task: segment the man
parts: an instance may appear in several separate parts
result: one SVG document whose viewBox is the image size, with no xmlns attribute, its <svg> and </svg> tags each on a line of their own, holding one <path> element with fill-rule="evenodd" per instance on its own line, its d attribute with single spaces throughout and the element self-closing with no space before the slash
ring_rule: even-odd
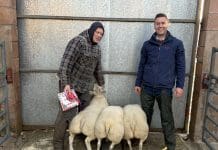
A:
<svg viewBox="0 0 218 150">
<path fill-rule="evenodd" d="M 84 31 L 74 38 L 70 40 L 67 46 L 62 58 L 59 70 L 58 75 L 60 79 L 60 91 L 68 92 L 72 88 L 75 90 L 81 102 L 79 107 L 79 111 L 85 108 L 89 103 L 92 97 L 88 92 L 93 89 L 94 83 L 97 82 L 100 86 L 104 85 L 104 79 L 101 73 L 102 70 L 101 65 L 101 50 L 98 44 L 101 40 L 104 34 L 104 29 L 103 25 L 99 22 L 94 22 L 90 27 L 90 28 Z M 69 123 L 76 114 L 77 112 L 77 108 L 73 108 L 64 112 L 60 109 L 55 123 L 54 142 L 54 150 L 64 150 L 64 139 Z"/>
<path fill-rule="evenodd" d="M 152 118 L 154 102 L 157 101 L 160 110 L 161 122 L 163 130 L 166 147 L 163 149 L 175 150 L 176 143 L 174 130 L 174 122 L 172 110 L 172 89 L 176 83 L 175 96 L 179 97 L 183 95 L 183 91 L 185 76 L 185 60 L 184 47 L 182 41 L 179 40 L 171 35 L 171 33 L 167 30 L 169 26 L 169 20 L 165 14 L 160 13 L 155 16 L 154 26 L 155 32 L 150 39 L 143 44 L 141 51 L 141 55 L 140 62 L 138 68 L 137 76 L 135 84 L 135 90 L 136 94 L 140 95 L 142 107 L 147 115 L 147 120 L 150 127 Z"/>
</svg>

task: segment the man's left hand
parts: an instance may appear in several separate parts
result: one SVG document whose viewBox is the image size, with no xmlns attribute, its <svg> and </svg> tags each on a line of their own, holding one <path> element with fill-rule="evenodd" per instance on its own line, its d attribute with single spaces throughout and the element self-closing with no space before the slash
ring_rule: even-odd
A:
<svg viewBox="0 0 218 150">
<path fill-rule="evenodd" d="M 181 88 L 177 88 L 176 87 L 175 92 L 176 97 L 181 97 L 183 94 L 184 90 Z"/>
</svg>

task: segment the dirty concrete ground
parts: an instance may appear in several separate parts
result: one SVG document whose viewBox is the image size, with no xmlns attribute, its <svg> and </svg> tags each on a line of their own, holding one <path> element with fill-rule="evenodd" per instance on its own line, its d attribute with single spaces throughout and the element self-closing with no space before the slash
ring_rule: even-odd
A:
<svg viewBox="0 0 218 150">
<path fill-rule="evenodd" d="M 5 142 L 1 145 L 0 146 L 0 150 L 52 150 L 52 140 L 53 132 L 55 132 L 51 129 L 47 129 L 45 130 L 41 130 L 25 131 L 21 133 L 21 135 L 16 138 L 11 137 Z M 143 146 L 143 150 L 161 150 L 161 149 L 164 145 L 163 137 L 162 133 L 156 132 L 151 132 Z M 176 150 L 208 150 L 208 148 L 202 143 L 193 143 L 188 140 L 183 140 L 183 138 L 178 134 L 177 133 L 176 140 L 177 143 Z M 85 150 L 84 139 L 85 138 L 83 135 L 79 135 L 75 137 L 74 145 L 74 149 L 77 150 Z M 128 146 L 126 142 L 127 141 L 122 141 L 122 143 L 118 145 L 115 146 L 114 150 L 128 150 Z M 107 150 L 109 146 L 110 143 L 108 141 L 104 141 L 102 150 Z M 133 140 L 133 150 L 137 150 L 138 148 L 138 140 Z M 96 141 L 92 141 L 92 148 L 96 150 Z"/>
</svg>

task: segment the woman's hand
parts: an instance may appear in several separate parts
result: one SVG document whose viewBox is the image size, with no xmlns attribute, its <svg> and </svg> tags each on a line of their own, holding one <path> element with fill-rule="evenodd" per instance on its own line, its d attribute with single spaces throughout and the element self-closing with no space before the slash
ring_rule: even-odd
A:
<svg viewBox="0 0 218 150">
<path fill-rule="evenodd" d="M 64 90 L 65 94 L 66 93 L 70 92 L 71 88 L 70 90 L 70 85 L 65 85 Z"/>
</svg>

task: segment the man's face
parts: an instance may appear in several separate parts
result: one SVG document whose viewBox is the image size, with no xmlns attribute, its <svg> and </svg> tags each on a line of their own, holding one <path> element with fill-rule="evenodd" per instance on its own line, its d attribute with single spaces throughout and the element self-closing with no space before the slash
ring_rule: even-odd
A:
<svg viewBox="0 0 218 150">
<path fill-rule="evenodd" d="M 169 22 L 167 18 L 165 17 L 158 17 L 157 19 L 156 17 L 154 24 L 154 28 L 157 34 L 157 35 L 162 36 L 166 34 L 167 33 L 167 29 L 169 26 Z"/>
<path fill-rule="evenodd" d="M 104 32 L 102 28 L 97 28 L 94 33 L 93 38 L 93 42 L 98 43 L 100 42 L 103 36 Z"/>
</svg>

